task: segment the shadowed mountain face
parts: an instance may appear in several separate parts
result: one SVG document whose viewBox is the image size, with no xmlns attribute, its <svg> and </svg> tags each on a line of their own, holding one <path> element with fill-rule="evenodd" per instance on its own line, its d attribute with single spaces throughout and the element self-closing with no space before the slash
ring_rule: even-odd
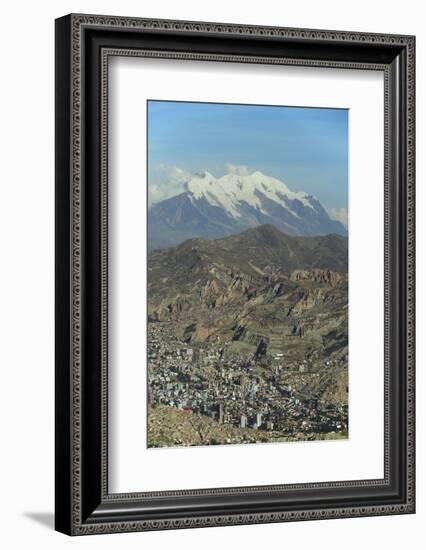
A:
<svg viewBox="0 0 426 550">
<path fill-rule="evenodd" d="M 302 236 L 325 235 L 333 233 L 346 236 L 347 232 L 344 226 L 339 222 L 331 219 L 319 201 L 311 195 L 302 192 L 294 193 L 281 181 L 258 172 L 245 176 L 230 174 L 217 178 L 208 173 L 193 178 L 186 183 L 186 192 L 156 204 L 150 209 L 148 222 L 149 250 L 177 245 L 186 240 L 197 237 L 216 239 L 239 233 L 246 229 L 266 224 L 272 225 L 287 235 Z"/>
</svg>

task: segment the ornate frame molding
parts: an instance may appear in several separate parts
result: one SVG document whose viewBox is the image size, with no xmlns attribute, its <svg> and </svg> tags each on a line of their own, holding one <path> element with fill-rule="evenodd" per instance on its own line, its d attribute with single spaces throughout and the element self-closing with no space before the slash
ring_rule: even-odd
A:
<svg viewBox="0 0 426 550">
<path fill-rule="evenodd" d="M 57 53 L 59 62 L 69 60 L 68 87 L 62 101 L 69 104 L 69 135 L 57 138 L 57 149 L 69 146 L 68 164 L 61 165 L 57 174 L 57 193 L 63 193 L 63 177 L 69 177 L 69 196 L 58 210 L 59 217 L 68 209 L 70 218 L 68 232 L 64 226 L 57 228 L 58 240 L 69 237 L 69 267 L 65 267 L 69 275 L 69 318 L 59 321 L 59 330 L 68 325 L 69 363 L 64 377 L 64 349 L 57 356 L 57 376 L 62 380 L 56 396 L 60 401 L 64 386 L 68 387 L 70 398 L 68 411 L 57 406 L 57 418 L 62 415 L 69 420 L 69 431 L 65 435 L 69 449 L 60 435 L 57 450 L 57 461 L 61 462 L 57 483 L 69 482 L 69 492 L 57 494 L 57 529 L 74 535 L 255 523 L 410 513 L 414 512 L 414 263 L 414 237 L 415 99 L 414 82 L 415 76 L 414 37 L 315 30 L 84 15 L 71 15 L 57 21 Z M 108 58 L 116 55 L 211 61 L 228 61 L 248 63 L 265 63 L 384 71 L 385 80 L 385 394 L 385 476 L 383 480 L 350 481 L 330 483 L 150 493 L 108 494 L 107 451 L 108 354 L 107 349 L 108 281 L 107 202 L 108 198 L 107 145 L 108 100 Z M 88 96 L 85 57 L 87 49 L 86 32 L 106 29 L 119 33 L 167 33 L 171 35 L 229 37 L 240 40 L 257 38 L 264 40 L 323 44 L 331 48 L 335 45 L 368 45 L 375 48 L 389 47 L 405 57 L 406 66 L 405 85 L 401 83 L 400 68 L 389 62 L 353 61 L 309 58 L 177 51 L 108 46 L 102 46 L 100 56 L 100 193 L 100 236 L 101 244 L 100 273 L 101 311 L 100 315 L 101 397 L 100 404 L 101 462 L 99 486 L 102 503 L 109 511 L 87 515 L 88 504 L 84 504 L 85 476 L 83 469 L 85 379 L 84 374 L 84 327 L 85 305 L 84 282 L 87 272 L 85 240 L 89 225 L 85 225 L 85 149 L 87 142 L 84 137 L 85 102 Z M 406 344 L 404 354 L 405 371 L 406 443 L 405 497 L 404 501 L 360 506 L 336 506 L 263 512 L 216 514 L 171 518 L 139 519 L 118 520 L 117 505 L 135 504 L 145 498 L 222 495 L 256 493 L 260 491 L 296 491 L 387 486 L 390 482 L 390 419 L 391 415 L 390 372 L 391 356 L 394 352 L 391 331 L 392 316 L 391 269 L 394 241 L 392 230 L 397 209 L 390 192 L 392 157 L 391 151 L 395 151 L 395 138 L 402 152 L 400 162 L 405 162 L 405 188 L 402 192 L 403 212 L 405 219 L 401 220 L 401 251 L 406 268 L 404 310 Z M 406 135 L 395 137 L 391 113 L 398 82 L 406 104 Z M 68 72 L 65 68 L 57 77 L 57 90 Z M 57 123 L 61 125 L 64 115 L 62 102 Z M 60 267 L 56 277 L 63 277 Z"/>
</svg>

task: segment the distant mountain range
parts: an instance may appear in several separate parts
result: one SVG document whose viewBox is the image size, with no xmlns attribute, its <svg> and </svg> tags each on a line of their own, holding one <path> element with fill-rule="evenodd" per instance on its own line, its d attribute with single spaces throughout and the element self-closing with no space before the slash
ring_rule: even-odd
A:
<svg viewBox="0 0 426 550">
<path fill-rule="evenodd" d="M 347 236 L 347 230 L 340 222 L 331 219 L 319 201 L 313 196 L 303 192 L 293 192 L 281 181 L 257 171 L 249 175 L 230 173 L 218 178 L 207 172 L 193 177 L 187 182 L 183 193 L 153 205 L 149 212 L 148 227 L 149 249 L 165 248 L 177 245 L 188 239 L 197 238 L 218 239 L 239 233 L 249 228 L 265 224 L 273 225 L 283 233 L 294 236 L 314 236 L 332 234 Z"/>
</svg>

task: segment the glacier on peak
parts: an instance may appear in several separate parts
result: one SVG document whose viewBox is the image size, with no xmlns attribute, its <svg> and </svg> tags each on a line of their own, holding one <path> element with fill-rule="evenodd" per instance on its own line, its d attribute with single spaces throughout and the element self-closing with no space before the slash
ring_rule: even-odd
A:
<svg viewBox="0 0 426 550">
<path fill-rule="evenodd" d="M 184 185 L 191 199 L 199 200 L 204 198 L 211 205 L 223 208 L 228 214 L 235 218 L 241 218 L 240 206 L 242 202 L 262 211 L 262 196 L 287 209 L 297 216 L 288 201 L 298 200 L 306 207 L 316 209 L 311 202 L 312 197 L 303 192 L 293 192 L 282 181 L 264 174 L 258 170 L 250 174 L 244 175 L 233 173 L 229 173 L 217 178 L 208 172 L 193 177 Z"/>
<path fill-rule="evenodd" d="M 319 200 L 306 192 L 294 192 L 282 181 L 258 171 L 254 172 L 233 170 L 222 176 L 216 177 L 208 171 L 186 177 L 179 193 L 152 205 L 149 211 L 148 224 L 149 250 L 177 245 L 187 239 L 196 238 L 216 239 L 235 234 L 251 227 L 268 224 L 275 227 L 284 234 L 307 236 L 332 234 L 347 235 L 347 229 L 339 222 L 331 219 Z"/>
</svg>

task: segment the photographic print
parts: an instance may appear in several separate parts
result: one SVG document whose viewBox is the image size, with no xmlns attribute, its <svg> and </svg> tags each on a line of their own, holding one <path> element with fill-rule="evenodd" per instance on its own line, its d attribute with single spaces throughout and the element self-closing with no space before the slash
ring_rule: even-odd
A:
<svg viewBox="0 0 426 550">
<path fill-rule="evenodd" d="M 148 367 L 147 371 L 148 443 L 149 448 L 347 439 L 348 433 L 348 109 L 163 101 L 147 101 L 148 289 Z"/>
</svg>

